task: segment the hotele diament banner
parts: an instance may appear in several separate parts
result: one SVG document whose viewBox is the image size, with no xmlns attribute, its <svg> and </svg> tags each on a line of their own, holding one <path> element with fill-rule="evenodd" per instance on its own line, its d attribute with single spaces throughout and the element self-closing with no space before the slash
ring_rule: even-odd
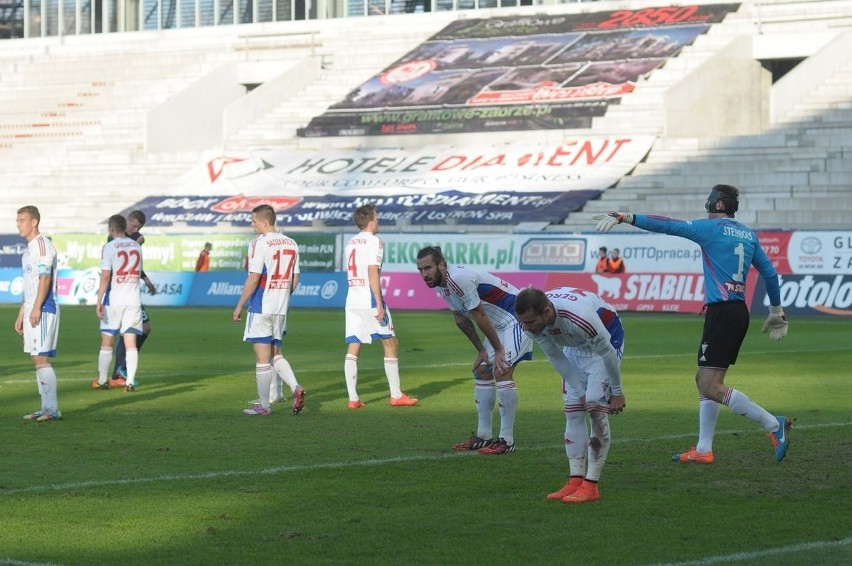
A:
<svg viewBox="0 0 852 566">
<path fill-rule="evenodd" d="M 681 238 L 634 232 L 621 234 L 582 234 L 578 235 L 538 234 L 381 234 L 385 244 L 382 285 L 387 303 L 394 309 L 446 309 L 446 304 L 422 282 L 416 269 L 416 253 L 426 245 L 440 245 L 449 262 L 494 272 L 517 286 L 531 285 L 545 289 L 570 285 L 595 291 L 621 310 L 643 311 L 700 312 L 704 302 L 701 252 L 697 245 Z M 233 306 L 239 298 L 245 278 L 245 254 L 250 235 L 198 237 L 146 235 L 144 268 L 157 287 L 157 294 L 142 297 L 148 306 Z M 852 316 L 852 231 L 801 231 L 797 232 L 760 232 L 761 243 L 779 271 L 783 307 L 790 315 Z M 344 308 L 346 280 L 339 268 L 343 245 L 351 235 L 299 234 L 295 237 L 303 247 L 302 282 L 294 295 L 293 308 L 308 307 Z M 103 237 L 88 235 L 57 235 L 52 238 L 60 252 L 58 292 L 61 303 L 90 305 L 97 290 L 98 266 Z M 20 260 L 24 240 L 16 236 L 0 236 L 0 302 L 21 302 Z M 619 249 L 626 266 L 626 273 L 598 275 L 594 271 L 600 246 Z M 762 281 L 752 269 L 748 287 L 753 311 L 763 313 L 768 303 Z M 195 258 L 207 240 L 213 243 L 210 272 L 194 273 Z"/>
</svg>

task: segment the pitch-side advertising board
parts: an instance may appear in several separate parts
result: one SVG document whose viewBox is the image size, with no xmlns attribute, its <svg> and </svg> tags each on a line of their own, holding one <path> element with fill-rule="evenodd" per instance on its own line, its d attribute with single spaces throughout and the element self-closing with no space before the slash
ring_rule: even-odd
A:
<svg viewBox="0 0 852 566">
<path fill-rule="evenodd" d="M 449 263 L 490 271 L 521 288 L 530 285 L 545 289 L 568 285 L 596 292 L 621 310 L 699 313 L 705 301 L 701 249 L 683 238 L 633 232 L 616 234 L 553 235 L 544 233 L 495 235 L 491 234 L 381 234 L 384 241 L 384 262 L 381 281 L 385 297 L 392 309 L 446 309 L 445 303 L 423 283 L 416 269 L 416 253 L 425 246 L 440 245 Z M 802 231 L 798 232 L 760 232 L 761 244 L 778 270 L 781 284 L 782 305 L 790 315 L 852 316 L 852 231 Z M 245 278 L 242 247 L 229 244 L 229 237 L 156 236 L 144 245 L 146 270 L 158 289 L 155 295 L 144 294 L 143 301 L 150 306 L 230 306 L 237 302 Z M 293 307 L 343 308 L 345 302 L 346 276 L 339 269 L 343 245 L 352 234 L 299 235 L 297 240 L 308 242 L 316 266 L 302 267 L 301 283 L 294 295 Z M 98 242 L 88 236 L 60 235 L 54 236 L 60 255 L 57 292 L 61 304 L 91 304 L 96 295 Z M 19 236 L 0 236 L 0 302 L 17 303 L 22 300 L 20 257 L 25 243 Z M 180 260 L 182 244 L 194 251 L 198 244 L 211 239 L 221 244 L 222 262 L 233 261 L 231 268 L 196 274 L 186 267 L 190 258 Z M 595 269 L 600 247 L 619 248 L 627 269 L 621 274 L 596 274 Z M 764 312 L 768 301 L 762 279 L 752 270 L 748 280 L 749 302 L 757 312 Z"/>
</svg>

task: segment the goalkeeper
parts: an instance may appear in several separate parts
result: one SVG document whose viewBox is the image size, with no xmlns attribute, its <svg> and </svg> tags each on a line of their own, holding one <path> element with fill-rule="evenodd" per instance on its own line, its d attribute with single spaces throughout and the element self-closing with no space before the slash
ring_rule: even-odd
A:
<svg viewBox="0 0 852 566">
<path fill-rule="evenodd" d="M 779 340 L 786 335 L 788 324 L 780 303 L 780 286 L 775 268 L 760 245 L 757 235 L 752 229 L 733 219 L 738 207 L 739 191 L 731 185 L 715 185 L 704 204 L 709 218 L 689 221 L 625 212 L 615 212 L 595 216 L 598 231 L 605 232 L 624 222 L 645 230 L 682 237 L 695 242 L 701 247 L 704 269 L 706 313 L 701 342 L 698 352 L 698 366 L 695 378 L 699 394 L 699 435 L 697 445 L 685 452 L 673 455 L 672 461 L 713 464 L 712 443 L 721 403 L 734 412 L 761 424 L 775 447 L 775 459 L 780 462 L 786 455 L 789 445 L 790 418 L 783 416 L 773 416 L 740 391 L 725 386 L 724 380 L 728 367 L 735 363 L 749 324 L 749 311 L 745 301 L 748 269 L 753 264 L 764 280 L 770 301 L 769 315 L 761 330 L 769 332 L 771 340 Z"/>
</svg>

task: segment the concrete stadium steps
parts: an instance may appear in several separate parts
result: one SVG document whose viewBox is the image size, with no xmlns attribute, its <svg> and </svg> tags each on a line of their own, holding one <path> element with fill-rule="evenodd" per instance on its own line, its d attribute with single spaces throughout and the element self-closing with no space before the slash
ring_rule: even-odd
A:
<svg viewBox="0 0 852 566">
<path fill-rule="evenodd" d="M 311 83 L 290 93 L 224 142 L 227 149 L 274 148 L 333 148 L 448 143 L 446 136 L 299 139 L 294 131 L 454 19 L 500 15 L 579 12 L 602 9 L 636 9 L 660 4 L 649 0 L 587 4 L 544 5 L 525 8 L 316 21 L 76 37 L 5 41 L 0 59 L 0 213 L 13 216 L 23 194 L 38 200 L 50 225 L 100 230 L 103 219 L 149 194 L 160 194 L 172 180 L 198 163 L 199 152 L 145 153 L 146 114 L 226 62 L 274 61 L 315 55 L 325 66 Z M 631 175 L 552 231 L 591 229 L 593 212 L 621 209 L 655 212 L 649 205 L 664 202 L 672 217 L 702 217 L 702 200 L 712 183 L 738 181 L 743 191 L 743 211 L 736 217 L 770 227 L 835 226 L 849 207 L 852 107 L 850 62 L 844 64 L 789 111 L 767 132 L 758 136 L 671 139 L 661 134 L 666 91 L 737 38 L 780 33 L 793 38 L 804 32 L 829 33 L 834 26 L 852 26 L 848 0 L 804 2 L 767 0 L 745 4 L 644 80 L 590 130 L 532 132 L 529 139 L 548 140 L 576 134 L 647 133 L 661 135 L 648 157 Z M 2 134 L 33 123 L 75 91 L 87 92 L 96 83 L 102 93 L 62 116 L 49 116 L 58 138 L 3 140 Z M 494 143 L 523 137 L 513 132 L 504 138 L 478 134 L 453 135 L 449 143 Z M 62 120 L 96 120 L 84 131 L 62 124 Z"/>
<path fill-rule="evenodd" d="M 380 18 L 381 22 L 359 31 L 359 42 L 353 42 L 334 25 L 320 34 L 322 46 L 322 69 L 315 80 L 270 110 L 261 118 L 248 125 L 224 142 L 226 147 L 232 149 L 247 149 L 257 147 L 274 148 L 278 149 L 309 145 L 295 136 L 297 129 L 307 126 L 311 119 L 322 114 L 332 105 L 344 99 L 352 90 L 401 57 L 445 26 L 451 19 L 442 13 L 441 17 L 424 19 L 420 25 L 400 26 L 401 22 L 412 23 L 411 18 L 404 16 L 393 16 Z M 373 24 L 375 19 L 371 19 L 368 23 Z"/>
</svg>

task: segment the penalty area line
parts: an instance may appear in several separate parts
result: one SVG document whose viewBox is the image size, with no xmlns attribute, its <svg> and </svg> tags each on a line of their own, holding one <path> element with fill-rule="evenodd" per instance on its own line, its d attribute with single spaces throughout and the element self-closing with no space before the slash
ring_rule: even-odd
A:
<svg viewBox="0 0 852 566">
<path fill-rule="evenodd" d="M 711 556 L 700 559 L 680 562 L 657 564 L 653 566 L 700 566 L 752 560 L 765 557 L 781 555 L 786 555 L 814 550 L 820 550 L 830 548 L 847 546 L 852 544 L 852 537 L 848 537 L 844 539 L 831 541 L 819 541 L 766 549 L 761 551 L 745 552 L 723 555 Z"/>
<path fill-rule="evenodd" d="M 424 461 L 436 461 L 444 459 L 473 456 L 476 452 L 459 452 L 433 453 L 377 459 L 273 467 L 257 470 L 228 470 L 181 474 L 169 474 L 153 477 L 146 477 L 83 481 L 58 484 L 45 484 L 19 488 L 10 488 L 0 489 L 0 495 L 7 495 L 72 490 L 169 481 L 182 481 L 205 480 L 234 477 L 244 477 L 327 470 L 386 465 Z M 696 432 L 662 435 L 644 438 L 635 437 L 631 438 L 613 439 L 612 444 L 626 444 L 673 440 L 694 437 Z M 852 422 L 828 423 L 794 426 L 795 430 L 799 431 L 850 426 Z M 523 447 L 525 451 L 552 450 L 562 448 L 562 444 Z M 744 429 L 733 429 L 724 431 L 716 431 L 717 435 L 749 432 Z"/>
</svg>

